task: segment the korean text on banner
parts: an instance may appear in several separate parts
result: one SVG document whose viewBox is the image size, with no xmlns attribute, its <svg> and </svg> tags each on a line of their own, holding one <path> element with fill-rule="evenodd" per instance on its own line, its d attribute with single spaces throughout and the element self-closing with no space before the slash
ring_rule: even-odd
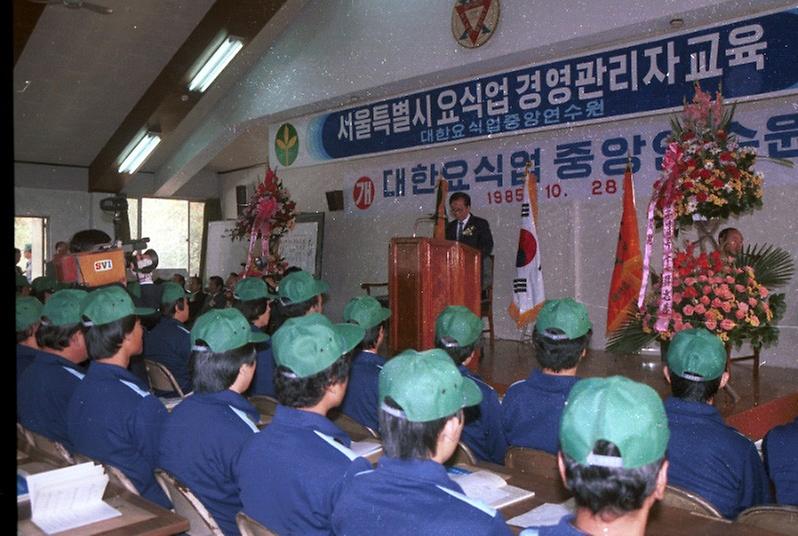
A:
<svg viewBox="0 0 798 536">
<path fill-rule="evenodd" d="M 516 262 L 517 274 L 513 281 L 513 301 L 508 308 L 508 313 L 515 321 L 519 329 L 534 319 L 542 306 L 545 299 L 542 269 L 540 259 L 540 252 L 534 215 L 537 205 L 537 178 L 534 173 L 528 172 L 524 192 L 524 198 L 521 208 L 521 222 Z"/>
</svg>

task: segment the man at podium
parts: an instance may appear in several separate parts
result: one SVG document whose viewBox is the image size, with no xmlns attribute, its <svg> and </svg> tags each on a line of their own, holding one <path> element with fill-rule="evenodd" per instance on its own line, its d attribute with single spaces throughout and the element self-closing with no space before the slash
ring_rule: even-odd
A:
<svg viewBox="0 0 798 536">
<path fill-rule="evenodd" d="M 492 278 L 488 271 L 487 259 L 491 254 L 493 246 L 493 240 L 488 221 L 470 213 L 471 200 L 469 195 L 463 192 L 456 192 L 450 196 L 449 203 L 451 211 L 455 219 L 446 225 L 445 239 L 461 242 L 480 251 L 482 258 L 482 284 L 483 290 Z"/>
</svg>

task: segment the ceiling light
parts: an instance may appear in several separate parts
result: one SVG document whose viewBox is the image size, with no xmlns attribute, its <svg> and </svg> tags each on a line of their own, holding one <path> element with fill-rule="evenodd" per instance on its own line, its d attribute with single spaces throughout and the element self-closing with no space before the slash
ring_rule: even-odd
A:
<svg viewBox="0 0 798 536">
<path fill-rule="evenodd" d="M 222 42 L 216 50 L 194 76 L 189 85 L 189 91 L 195 91 L 204 92 L 243 47 L 243 40 L 237 37 L 229 36 Z"/>
<path fill-rule="evenodd" d="M 161 136 L 156 133 L 147 131 L 142 137 L 124 159 L 118 169 L 119 173 L 135 174 L 150 155 L 161 140 Z"/>
</svg>

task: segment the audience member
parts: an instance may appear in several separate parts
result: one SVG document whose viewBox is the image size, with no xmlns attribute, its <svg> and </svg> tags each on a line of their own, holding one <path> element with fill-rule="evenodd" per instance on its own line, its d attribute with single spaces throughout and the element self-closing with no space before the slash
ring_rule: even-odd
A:
<svg viewBox="0 0 798 536">
<path fill-rule="evenodd" d="M 189 279 L 187 292 L 189 296 L 189 321 L 192 322 L 198 317 L 203 307 L 207 295 L 204 291 L 201 278 L 195 275 L 190 277 Z"/>
<path fill-rule="evenodd" d="M 344 321 L 358 325 L 366 330 L 363 339 L 357 347 L 351 367 L 347 392 L 341 407 L 341 411 L 361 424 L 377 431 L 379 427 L 377 414 L 378 402 L 378 380 L 379 374 L 386 361 L 379 353 L 379 349 L 385 339 L 388 318 L 391 314 L 390 310 L 381 306 L 375 298 L 368 296 L 358 296 L 350 300 L 345 306 L 343 317 Z"/>
<path fill-rule="evenodd" d="M 58 286 L 57 281 L 53 278 L 44 276 L 40 276 L 34 279 L 31 283 L 32 295 L 38 299 L 44 304 L 45 304 L 51 295 L 56 291 Z"/>
<path fill-rule="evenodd" d="M 540 369 L 533 370 L 529 377 L 510 386 L 502 402 L 502 419 L 506 440 L 509 445 L 541 450 L 554 454 L 558 451 L 559 424 L 565 401 L 578 379 L 576 375 L 579 362 L 586 354 L 592 327 L 586 308 L 571 298 L 546 300 L 537 318 L 532 335 L 535 353 Z"/>
<path fill-rule="evenodd" d="M 668 450 L 670 463 L 669 482 L 699 495 L 714 505 L 725 518 L 734 519 L 743 509 L 771 501 L 768 478 L 762 462 L 753 443 L 735 430 L 725 424 L 719 412 L 713 405 L 715 394 L 728 383 L 727 356 L 723 342 L 716 336 L 703 328 L 693 328 L 678 332 L 670 343 L 667 354 L 667 365 L 663 370 L 666 380 L 670 383 L 672 395 L 665 402 L 671 434 Z"/>
<path fill-rule="evenodd" d="M 24 278 L 24 274 L 22 269 L 19 265 L 20 262 L 22 257 L 22 253 L 20 249 L 15 247 L 14 249 L 15 253 L 15 268 L 16 272 L 18 275 L 22 275 Z"/>
<path fill-rule="evenodd" d="M 235 300 L 233 306 L 241 312 L 250 324 L 250 329 L 256 333 L 263 333 L 269 323 L 271 312 L 271 300 L 276 297 L 269 292 L 267 286 L 262 279 L 255 277 L 249 277 L 239 281 L 235 287 L 234 296 Z M 274 369 L 271 342 L 265 341 L 256 345 L 256 359 L 257 365 L 254 378 L 251 383 L 252 389 L 252 394 L 269 394 L 274 395 L 274 388 L 271 382 L 273 367 Z M 259 377 L 263 380 L 269 379 L 269 385 L 258 386 L 256 382 Z M 266 372 L 260 375 L 256 372 L 262 367 Z"/>
<path fill-rule="evenodd" d="M 65 445 L 69 449 L 73 449 L 67 430 L 67 407 L 74 390 L 84 377 L 85 370 L 77 366 L 88 359 L 80 313 L 81 303 L 88 293 L 82 290 L 64 289 L 54 293 L 42 309 L 40 325 L 35 335 L 40 349 L 30 366 L 23 373 L 17 395 L 19 420 L 27 429 Z"/>
<path fill-rule="evenodd" d="M 161 284 L 162 288 L 160 310 L 162 318 L 151 330 L 145 332 L 143 340 L 143 357 L 161 363 L 171 372 L 184 394 L 190 393 L 192 386 L 192 382 L 189 361 L 191 353 L 191 339 L 189 330 L 185 327 L 189 314 L 189 309 L 184 289 L 174 282 L 168 282 Z M 177 396 L 176 392 L 156 392 L 156 396 Z"/>
<path fill-rule="evenodd" d="M 325 535 L 331 533 L 330 519 L 336 489 L 347 471 L 358 472 L 371 469 L 370 463 L 350 450 L 350 438 L 326 417 L 327 412 L 341 403 L 346 391 L 351 350 L 360 342 L 364 334 L 363 328 L 350 324 L 333 324 L 320 313 L 288 319 L 273 336 L 274 357 L 276 362 L 275 383 L 279 403 L 272 421 L 265 428 L 246 443 L 241 454 L 238 472 L 244 512 L 278 534 Z"/>
<path fill-rule="evenodd" d="M 174 273 L 172 276 L 171 281 L 179 285 L 179 286 L 185 290 L 186 283 L 185 278 L 182 274 L 178 273 Z"/>
<path fill-rule="evenodd" d="M 476 356 L 483 327 L 482 320 L 465 306 L 447 306 L 436 319 L 435 334 L 435 345 L 449 355 L 463 376 L 471 379 L 481 391 L 482 399 L 479 404 L 464 409 L 465 423 L 462 434 L 462 440 L 480 460 L 487 461 L 503 465 L 507 446 L 502 427 L 502 415 L 498 396 L 494 389 L 467 368 Z"/>
<path fill-rule="evenodd" d="M 243 444 L 258 432 L 259 413 L 255 407 L 242 396 L 251 382 L 256 365 L 254 344 L 268 340 L 268 335 L 250 330 L 247 321 L 239 311 L 234 309 L 212 310 L 197 319 L 191 333 L 193 376 L 193 394 L 177 405 L 165 421 L 160 441 L 159 466 L 190 488 L 210 513 L 225 535 L 238 535 L 235 516 L 243 507 L 239 494 L 238 462 Z"/>
<path fill-rule="evenodd" d="M 734 260 L 739 253 L 743 251 L 744 240 L 743 236 L 738 229 L 732 227 L 728 227 L 721 230 L 718 235 L 718 244 L 723 256 L 728 259 Z"/>
<path fill-rule="evenodd" d="M 762 447 L 766 469 L 774 485 L 776 500 L 779 504 L 798 506 L 798 417 L 790 423 L 775 427 L 766 434 Z"/>
<path fill-rule="evenodd" d="M 30 296 L 31 292 L 31 285 L 28 281 L 26 277 L 20 273 L 17 273 L 15 282 L 16 286 L 16 296 Z"/>
<path fill-rule="evenodd" d="M 55 263 L 55 259 L 64 255 L 68 253 L 68 243 L 63 241 L 59 241 L 55 243 L 54 251 L 54 255 L 52 259 L 46 263 L 45 268 L 45 276 L 46 276 L 55 280 L 57 277 Z"/>
<path fill-rule="evenodd" d="M 33 278 L 32 273 L 32 245 L 28 243 L 29 244 L 25 244 L 23 254 L 26 261 L 25 265 L 24 274 L 27 280 L 32 283 Z"/>
<path fill-rule="evenodd" d="M 31 296 L 17 296 L 15 304 L 16 342 L 16 384 L 19 391 L 21 377 L 26 368 L 32 363 L 39 349 L 36 337 L 36 333 L 40 324 L 40 318 L 43 306 L 39 300 Z"/>
<path fill-rule="evenodd" d="M 153 471 L 157 464 L 158 449 L 162 425 L 167 415 L 164 405 L 155 397 L 150 394 L 147 387 L 138 377 L 127 370 L 131 356 L 141 353 L 143 329 L 137 315 L 151 314 L 152 310 L 136 308 L 127 292 L 121 286 L 110 286 L 94 290 L 82 302 L 82 312 L 87 350 L 92 362 L 84 379 L 76 388 L 67 409 L 67 423 L 69 439 L 77 452 L 118 468 L 129 478 L 142 496 L 166 508 L 171 508 L 170 502 L 154 478 Z"/>
<path fill-rule="evenodd" d="M 464 424 L 462 408 L 480 403 L 481 391 L 473 381 L 460 373 L 446 353 L 438 349 L 420 352 L 410 349 L 391 359 L 383 368 L 379 378 L 379 415 L 384 454 L 380 459 L 376 470 L 347 474 L 334 507 L 332 525 L 334 534 L 461 534 L 500 535 L 510 534 L 502 516 L 481 502 L 466 497 L 459 485 L 450 479 L 443 464 L 456 450 Z"/>
<path fill-rule="evenodd" d="M 563 517 L 555 526 L 531 527 L 521 532 L 522 536 L 565 536 L 572 535 L 643 536 L 652 505 L 663 498 L 668 479 L 668 462 L 665 457 L 669 434 L 667 418 L 659 395 L 650 387 L 621 376 L 591 378 L 579 381 L 571 391 L 562 416 L 558 462 L 561 477 L 566 488 L 573 493 L 576 504 L 576 514 Z"/>
<path fill-rule="evenodd" d="M 220 309 L 225 308 L 226 304 L 224 293 L 224 282 L 220 276 L 211 276 L 209 279 L 208 290 L 203 307 L 200 313 L 201 314 L 212 309 Z"/>
<path fill-rule="evenodd" d="M 225 307 L 232 307 L 234 300 L 234 290 L 237 284 L 240 280 L 240 275 L 232 271 L 228 276 L 225 282 L 224 289 Z"/>
</svg>

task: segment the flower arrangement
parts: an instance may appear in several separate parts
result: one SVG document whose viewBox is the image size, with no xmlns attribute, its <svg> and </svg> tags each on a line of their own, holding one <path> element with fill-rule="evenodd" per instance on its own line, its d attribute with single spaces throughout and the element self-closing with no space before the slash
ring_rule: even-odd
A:
<svg viewBox="0 0 798 536">
<path fill-rule="evenodd" d="M 662 341 L 668 340 L 679 331 L 695 327 L 703 327 L 719 336 L 725 342 L 739 347 L 746 340 L 757 345 L 775 340 L 774 317 L 782 313 L 784 295 L 772 295 L 765 286 L 758 282 L 752 266 L 723 263 L 720 251 L 695 255 L 695 244 L 687 243 L 685 249 L 676 251 L 674 259 L 674 271 L 672 279 L 672 314 L 666 331 L 656 331 L 654 326 L 656 319 L 662 280 L 657 281 L 638 315 L 643 333 L 654 335 Z"/>
<path fill-rule="evenodd" d="M 259 183 L 230 234 L 232 240 L 250 240 L 249 252 L 245 271 L 247 275 L 255 275 L 259 273 L 282 274 L 287 266 L 284 258 L 278 254 L 279 239 L 292 229 L 296 218 L 296 203 L 291 199 L 289 191 L 284 186 L 274 170 L 268 168 L 263 182 Z M 261 256 L 254 256 L 254 246 L 257 239 L 261 240 L 262 249 Z M 253 263 L 257 269 L 253 269 Z"/>
<path fill-rule="evenodd" d="M 734 114 L 734 106 L 725 110 L 720 90 L 716 94 L 716 98 L 713 102 L 710 96 L 697 85 L 692 103 L 685 103 L 681 121 L 677 118 L 671 118 L 672 133 L 667 143 L 673 147 L 668 156 L 674 160 L 654 186 L 658 194 L 655 215 L 656 226 L 662 226 L 664 208 L 669 199 L 664 185 L 669 180 L 675 180 L 670 199 L 674 206 L 676 223 L 682 226 L 689 225 L 695 219 L 726 218 L 731 215 L 745 213 L 762 206 L 763 186 L 763 174 L 752 170 L 757 155 L 752 148 L 740 146 L 734 134 L 728 131 Z"/>
</svg>

